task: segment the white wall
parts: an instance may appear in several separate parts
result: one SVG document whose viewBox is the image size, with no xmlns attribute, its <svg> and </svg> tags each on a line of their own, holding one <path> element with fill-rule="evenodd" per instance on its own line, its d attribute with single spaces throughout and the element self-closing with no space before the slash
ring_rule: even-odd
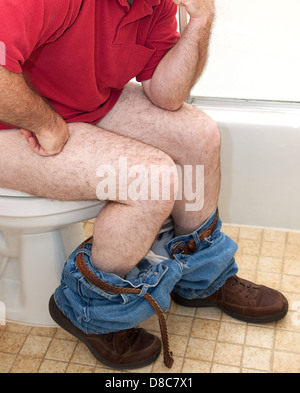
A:
<svg viewBox="0 0 300 393">
<path fill-rule="evenodd" d="M 300 102 L 300 0 L 216 0 L 216 7 L 217 13 L 212 35 L 210 55 L 206 70 L 200 80 L 192 91 L 192 95 L 212 97 Z"/>
</svg>

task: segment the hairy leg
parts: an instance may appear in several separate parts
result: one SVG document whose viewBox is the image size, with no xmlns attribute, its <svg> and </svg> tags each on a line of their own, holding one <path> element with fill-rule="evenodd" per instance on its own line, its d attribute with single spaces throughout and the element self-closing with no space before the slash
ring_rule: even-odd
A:
<svg viewBox="0 0 300 393">
<path fill-rule="evenodd" d="M 201 111 L 191 105 L 185 104 L 180 110 L 173 112 L 160 109 L 151 103 L 140 86 L 131 82 L 124 90 L 118 102 L 111 112 L 99 123 L 100 127 L 147 144 L 159 149 L 169 155 L 180 168 L 183 175 L 183 184 L 186 173 L 183 167 L 189 165 L 193 170 L 193 176 L 192 181 L 193 191 L 197 191 L 196 178 L 196 166 L 204 166 L 204 205 L 199 211 L 187 211 L 187 204 L 191 203 L 186 199 L 183 191 L 181 200 L 176 201 L 172 214 L 176 227 L 184 233 L 188 233 L 200 227 L 214 211 L 217 207 L 220 188 L 220 136 L 216 123 Z"/>
<path fill-rule="evenodd" d="M 84 200 L 107 199 L 107 195 L 98 188 L 100 178 L 96 176 L 99 167 L 109 165 L 118 176 L 119 166 L 119 156 L 126 156 L 128 166 L 141 165 L 147 168 L 152 165 L 171 167 L 175 164 L 166 154 L 152 147 L 125 137 L 114 134 L 84 123 L 69 124 L 70 134 L 70 139 L 64 149 L 59 155 L 50 157 L 42 157 L 32 152 L 20 132 L 16 130 L 0 131 L 0 187 L 15 189 L 36 195 L 59 200 Z M 122 276 L 131 270 L 148 251 L 163 222 L 171 213 L 174 203 L 174 196 L 171 188 L 171 196 L 169 200 L 151 201 L 151 197 L 146 200 L 118 200 L 118 188 L 115 198 L 110 198 L 110 202 L 101 212 L 95 225 L 93 255 L 93 261 L 96 267 L 104 271 Z M 129 186 L 133 180 L 129 177 L 127 181 Z M 111 186 L 119 186 L 117 182 Z"/>
</svg>

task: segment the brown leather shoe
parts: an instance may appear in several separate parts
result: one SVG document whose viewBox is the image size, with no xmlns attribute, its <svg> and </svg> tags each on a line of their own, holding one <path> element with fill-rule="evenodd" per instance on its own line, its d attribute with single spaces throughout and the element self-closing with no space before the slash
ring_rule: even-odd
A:
<svg viewBox="0 0 300 393">
<path fill-rule="evenodd" d="M 281 293 L 275 290 L 249 282 L 234 276 L 226 281 L 226 283 L 216 292 L 207 298 L 190 300 L 181 297 L 177 294 L 173 292 L 171 296 L 174 301 L 179 304 L 188 307 L 217 307 L 229 315 L 235 318 L 246 322 L 255 323 L 267 323 L 277 321 L 285 317 L 288 311 L 288 301 Z"/>
<path fill-rule="evenodd" d="M 76 327 L 72 323 L 60 310 L 56 304 L 53 295 L 49 303 L 49 307 L 50 315 L 57 324 L 84 343 L 96 358 L 102 363 L 110 367 L 117 369 L 131 369 L 143 367 L 154 362 L 159 355 L 161 350 L 161 342 L 159 338 L 147 332 L 143 329 L 136 328 L 102 335 L 86 334 Z"/>
</svg>

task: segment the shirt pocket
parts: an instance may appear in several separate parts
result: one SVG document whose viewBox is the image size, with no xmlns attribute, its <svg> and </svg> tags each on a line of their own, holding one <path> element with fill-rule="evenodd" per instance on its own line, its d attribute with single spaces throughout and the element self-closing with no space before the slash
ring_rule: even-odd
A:
<svg viewBox="0 0 300 393">
<path fill-rule="evenodd" d="M 122 72 L 120 74 L 120 78 L 118 84 L 124 86 L 132 79 L 142 72 L 156 51 L 156 49 L 150 44 L 148 44 L 148 47 L 138 44 L 134 44 L 134 45 L 128 58 L 127 63 L 124 67 Z"/>
</svg>

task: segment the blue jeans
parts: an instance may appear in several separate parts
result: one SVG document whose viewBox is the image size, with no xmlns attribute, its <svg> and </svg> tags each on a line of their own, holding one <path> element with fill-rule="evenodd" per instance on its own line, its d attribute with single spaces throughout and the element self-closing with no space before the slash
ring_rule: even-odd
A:
<svg viewBox="0 0 300 393">
<path fill-rule="evenodd" d="M 88 243 L 83 249 L 78 248 L 71 254 L 64 267 L 61 284 L 55 292 L 55 302 L 62 312 L 70 319 L 72 323 L 87 334 L 104 334 L 135 327 L 149 318 L 155 313 L 152 307 L 143 296 L 148 292 L 156 301 L 164 312 L 170 307 L 170 293 L 173 291 L 188 299 L 207 297 L 223 286 L 227 279 L 236 274 L 238 270 L 234 257 L 237 250 L 237 245 L 221 231 L 222 223 L 220 219 L 215 230 L 211 236 L 200 242 L 197 235 L 210 226 L 216 216 L 215 212 L 203 226 L 191 234 L 174 238 L 174 233 L 172 229 L 159 235 L 151 250 L 127 276 L 123 279 L 116 275 L 105 273 L 95 268 L 92 262 L 91 256 L 92 244 Z M 89 282 L 79 271 L 76 265 L 76 258 L 79 253 L 83 253 L 85 264 L 94 275 L 103 281 L 117 287 L 141 289 L 140 294 L 113 294 L 103 290 Z M 186 255 L 176 253 L 173 260 L 170 256 L 174 248 L 180 242 L 185 243 L 192 238 L 196 240 L 197 248 L 193 253 Z"/>
</svg>

